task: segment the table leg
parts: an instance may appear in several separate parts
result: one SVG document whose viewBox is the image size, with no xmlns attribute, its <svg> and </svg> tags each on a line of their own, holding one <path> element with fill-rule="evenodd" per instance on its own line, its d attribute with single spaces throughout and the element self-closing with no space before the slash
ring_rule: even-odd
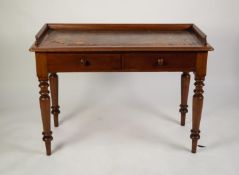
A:
<svg viewBox="0 0 239 175">
<path fill-rule="evenodd" d="M 51 113 L 53 114 L 54 118 L 54 126 L 57 127 L 58 127 L 59 123 L 58 120 L 58 116 L 60 112 L 58 102 L 58 75 L 55 73 L 51 73 L 49 77 L 50 83 L 51 96 L 52 100 L 52 105 L 51 109 L 52 109 Z"/>
<path fill-rule="evenodd" d="M 190 82 L 190 74 L 187 72 L 183 72 L 181 76 L 181 99 L 180 110 L 179 110 L 181 114 L 181 125 L 184 126 L 185 124 L 186 113 L 188 112 L 188 107 L 187 103 L 188 99 L 189 86 Z"/>
<path fill-rule="evenodd" d="M 49 87 L 48 80 L 48 78 L 44 79 L 40 78 L 39 79 L 40 85 L 39 83 L 40 91 L 40 99 L 39 97 L 41 112 L 43 127 L 43 140 L 45 143 L 47 156 L 51 154 L 51 142 L 53 138 L 52 135 L 50 120 L 50 99 L 48 87 Z"/>
<path fill-rule="evenodd" d="M 203 89 L 205 76 L 199 76 L 195 74 L 195 82 L 194 84 L 195 86 L 193 98 L 193 109 L 192 126 L 191 134 L 190 136 L 192 140 L 192 148 L 191 152 L 194 153 L 196 153 L 197 145 L 197 143 L 200 138 L 200 130 L 199 130 L 201 118 L 203 103 L 203 98 L 204 100 L 203 93 L 204 92 Z"/>
</svg>

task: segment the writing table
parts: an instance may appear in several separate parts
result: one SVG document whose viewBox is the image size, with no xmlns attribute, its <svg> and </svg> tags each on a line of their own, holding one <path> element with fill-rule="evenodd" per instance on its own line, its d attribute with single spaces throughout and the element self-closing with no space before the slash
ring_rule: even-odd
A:
<svg viewBox="0 0 239 175">
<path fill-rule="evenodd" d="M 185 119 L 188 108 L 187 102 L 189 89 L 190 76 L 190 72 L 194 73 L 195 85 L 192 108 L 192 128 L 190 136 L 192 140 L 192 153 L 196 153 L 197 143 L 200 137 L 199 130 L 203 104 L 203 89 L 206 72 L 208 51 L 214 50 L 207 42 L 205 34 L 194 24 L 45 24 L 37 34 L 35 42 L 29 50 L 35 53 L 37 78 L 38 76 L 40 91 L 40 104 L 43 127 L 43 139 L 45 143 L 47 156 L 51 154 L 51 145 L 52 137 L 50 113 L 54 115 L 54 125 L 58 127 L 58 116 L 60 112 L 58 101 L 58 72 L 182 72 L 181 77 L 181 102 L 180 106 L 181 120 L 181 125 L 185 126 Z"/>
</svg>

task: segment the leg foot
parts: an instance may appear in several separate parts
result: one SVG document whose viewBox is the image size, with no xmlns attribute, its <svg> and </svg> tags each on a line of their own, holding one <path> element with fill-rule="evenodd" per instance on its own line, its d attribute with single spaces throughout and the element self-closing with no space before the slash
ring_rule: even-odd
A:
<svg viewBox="0 0 239 175">
<path fill-rule="evenodd" d="M 51 142 L 53 139 L 52 135 L 51 137 L 52 133 L 53 132 L 48 133 L 44 132 L 42 133 L 43 135 L 43 141 L 45 142 L 46 152 L 47 155 L 51 155 Z"/>
<path fill-rule="evenodd" d="M 180 108 L 180 110 L 179 110 L 181 114 L 181 123 L 180 121 L 181 126 L 185 126 L 186 114 L 188 111 L 187 107 L 188 109 L 188 105 L 182 105 L 181 103 Z"/>
<path fill-rule="evenodd" d="M 191 134 L 190 137 L 192 140 L 192 147 L 191 151 L 192 153 L 196 153 L 197 147 L 197 143 L 200 138 L 200 134 L 199 136 L 200 131 L 199 130 L 197 131 L 195 130 L 191 130 Z"/>
</svg>

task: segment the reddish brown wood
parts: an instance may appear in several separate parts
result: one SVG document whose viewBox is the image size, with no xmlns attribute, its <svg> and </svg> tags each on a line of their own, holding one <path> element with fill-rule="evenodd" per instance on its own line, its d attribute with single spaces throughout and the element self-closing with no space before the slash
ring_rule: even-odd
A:
<svg viewBox="0 0 239 175">
<path fill-rule="evenodd" d="M 196 35 L 201 42 L 205 45 L 207 45 L 207 42 L 206 37 L 207 37 L 197 26 L 193 24 L 192 27 L 192 31 L 195 32 Z"/>
<path fill-rule="evenodd" d="M 50 83 L 51 96 L 52 100 L 52 105 L 51 109 L 52 109 L 51 113 L 53 114 L 54 118 L 54 123 L 55 127 L 58 127 L 59 123 L 58 120 L 58 116 L 60 112 L 59 107 L 60 109 L 58 102 L 58 75 L 55 73 L 51 73 L 49 77 Z"/>
<path fill-rule="evenodd" d="M 36 41 L 35 39 L 35 45 L 38 46 L 39 45 L 41 41 L 44 36 L 44 35 L 48 30 L 49 29 L 48 24 L 45 24 L 41 29 L 35 36 Z"/>
<path fill-rule="evenodd" d="M 43 54 L 36 53 L 36 62 L 37 74 L 40 84 L 39 82 L 40 92 L 39 91 L 40 95 L 39 101 L 40 103 L 41 114 L 43 126 L 43 133 L 42 131 L 43 136 L 43 140 L 45 143 L 46 149 L 46 153 L 47 155 L 51 155 L 51 142 L 53 138 L 52 135 L 51 127 L 50 114 L 50 99 L 48 87 L 49 87 L 48 80 L 48 76 L 46 63 L 47 61 L 45 55 Z"/>
<path fill-rule="evenodd" d="M 119 54 L 104 54 L 100 53 L 96 54 L 86 54 L 66 53 L 62 54 L 64 53 L 59 54 L 55 53 L 48 53 L 47 56 L 48 61 L 47 64 L 48 70 L 51 72 L 91 72 L 93 71 L 102 72 L 121 71 L 121 59 Z"/>
<path fill-rule="evenodd" d="M 193 118 L 191 134 L 192 142 L 192 152 L 196 153 L 198 139 L 200 138 L 199 131 L 203 102 L 203 82 L 206 76 L 207 58 L 207 52 L 214 49 L 206 42 L 206 35 L 197 27 L 193 24 L 47 24 L 36 34 L 36 41 L 30 49 L 36 53 L 36 65 L 37 75 L 40 82 L 40 103 L 43 126 L 43 136 L 46 146 L 47 155 L 51 155 L 51 146 L 52 134 L 50 126 L 50 98 L 48 88 L 48 74 L 51 73 L 50 77 L 49 75 L 52 100 L 52 110 L 55 126 L 58 126 L 58 116 L 59 112 L 58 95 L 58 81 L 57 72 L 154 72 L 167 71 L 172 72 L 176 71 L 183 72 L 181 78 L 181 103 L 180 107 L 181 117 L 181 125 L 185 125 L 185 118 L 187 111 L 187 103 L 190 79 L 189 72 L 194 72 L 195 76 L 195 87 L 193 99 Z"/>
<path fill-rule="evenodd" d="M 193 71 L 194 69 L 195 62 L 196 58 L 196 54 L 194 53 L 186 52 L 188 53 L 182 52 L 176 52 L 172 53 L 168 52 L 159 52 L 157 53 L 136 53 L 122 54 L 123 64 L 123 70 L 126 71 L 138 71 L 136 72 L 145 71 L 152 71 L 156 72 L 159 71 L 181 71 L 185 70 L 189 71 Z"/>
<path fill-rule="evenodd" d="M 199 128 L 200 124 L 202 110 L 203 104 L 203 90 L 204 82 L 203 84 L 204 78 L 205 77 L 196 77 L 195 80 L 195 87 L 193 99 L 193 121 L 191 133 L 190 138 L 191 136 L 192 142 L 192 153 L 196 153 L 197 143 L 200 138 L 200 132 Z"/>
<path fill-rule="evenodd" d="M 183 72 L 181 76 L 181 99 L 180 110 L 179 110 L 181 114 L 181 125 L 184 126 L 185 124 L 186 113 L 188 112 L 188 107 L 187 103 L 188 97 L 189 88 L 190 80 L 190 74 L 187 72 Z"/>
<path fill-rule="evenodd" d="M 199 30 L 197 30 L 196 26 L 192 24 L 49 24 L 41 30 L 46 32 L 40 32 L 40 39 L 37 45 L 33 45 L 30 50 L 38 52 L 63 52 L 102 51 L 208 51 L 213 49 L 208 43 L 206 44 L 206 39 Z"/>
<path fill-rule="evenodd" d="M 107 30 L 114 31 L 121 30 L 125 31 L 132 30 L 144 30 L 142 31 L 149 30 L 186 30 L 191 28 L 193 24 L 79 24 L 61 23 L 62 24 L 56 23 L 49 23 L 48 25 L 50 29 L 53 29 L 57 30 L 61 29 L 68 30 L 88 30 L 86 31 L 93 30 Z"/>
<path fill-rule="evenodd" d="M 193 105 L 192 109 L 193 111 L 192 128 L 190 138 L 191 136 L 192 142 L 192 153 L 196 153 L 198 140 L 200 139 L 200 130 L 199 130 L 202 113 L 203 101 L 204 97 L 203 96 L 203 92 L 204 80 L 206 75 L 207 61 L 207 52 L 202 52 L 204 53 L 198 53 L 197 56 L 196 66 L 195 77 L 195 82 L 194 84 L 195 86 L 193 98 Z"/>
<path fill-rule="evenodd" d="M 40 103 L 41 113 L 42 117 L 43 127 L 43 141 L 45 141 L 46 151 L 47 151 L 47 155 L 50 155 L 51 153 L 51 140 L 53 139 L 51 130 L 50 129 L 50 100 L 48 88 L 48 81 L 47 79 L 45 80 L 39 80 L 40 84 L 39 83 L 40 91 L 40 99 L 39 97 Z"/>
</svg>

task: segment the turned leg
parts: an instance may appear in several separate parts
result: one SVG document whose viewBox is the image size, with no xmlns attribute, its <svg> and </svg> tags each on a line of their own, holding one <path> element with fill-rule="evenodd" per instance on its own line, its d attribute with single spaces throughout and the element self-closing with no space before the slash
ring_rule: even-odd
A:
<svg viewBox="0 0 239 175">
<path fill-rule="evenodd" d="M 197 145 L 197 143 L 200 138 L 200 129 L 199 131 L 201 117 L 203 104 L 203 89 L 205 76 L 199 76 L 195 75 L 195 82 L 194 84 L 195 86 L 193 98 L 193 109 L 192 126 L 191 134 L 190 136 L 192 140 L 192 153 L 196 153 Z"/>
<path fill-rule="evenodd" d="M 188 112 L 188 107 L 187 103 L 188 99 L 189 86 L 190 82 L 190 74 L 187 72 L 183 72 L 181 76 L 181 99 L 180 110 L 179 110 L 181 114 L 181 125 L 184 126 L 185 124 L 186 113 Z"/>
<path fill-rule="evenodd" d="M 48 87 L 49 86 L 47 77 L 46 79 L 39 78 L 40 85 L 39 83 L 40 91 L 40 99 L 39 97 L 41 112 L 43 127 L 43 140 L 45 143 L 47 156 L 51 154 L 51 142 L 53 138 L 52 135 L 51 127 L 50 122 L 50 99 Z"/>
<path fill-rule="evenodd" d="M 51 73 L 49 77 L 50 83 L 51 96 L 52 100 L 52 105 L 51 110 L 52 108 L 51 113 L 53 114 L 54 118 L 54 126 L 57 127 L 58 127 L 59 123 L 58 120 L 58 116 L 60 112 L 58 102 L 58 75 L 55 73 Z"/>
</svg>

